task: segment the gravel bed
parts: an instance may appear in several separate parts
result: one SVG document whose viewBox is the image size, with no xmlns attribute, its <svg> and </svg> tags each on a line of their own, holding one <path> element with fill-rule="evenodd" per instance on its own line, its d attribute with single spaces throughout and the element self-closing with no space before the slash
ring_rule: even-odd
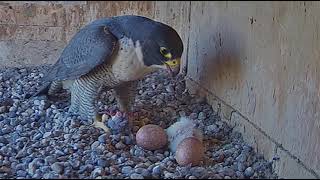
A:
<svg viewBox="0 0 320 180">
<path fill-rule="evenodd" d="M 191 96 L 185 89 L 185 84 L 181 77 L 173 79 L 161 72 L 151 74 L 140 82 L 134 108 L 136 113 L 139 113 L 140 121 L 134 122 L 133 134 L 120 131 L 113 131 L 109 138 L 102 130 L 91 126 L 89 122 L 82 120 L 77 116 L 68 114 L 67 111 L 70 104 L 70 98 L 67 91 L 63 93 L 58 101 L 42 96 L 25 100 L 26 94 L 35 92 L 39 86 L 39 81 L 47 67 L 41 66 L 29 68 L 9 68 L 0 70 L 0 178 L 15 178 L 19 179 L 32 178 L 108 178 L 140 179 L 147 178 L 180 178 L 193 179 L 206 178 L 213 179 L 248 178 L 252 179 L 259 178 L 278 178 L 272 169 L 272 163 L 265 160 L 263 156 L 254 152 L 251 147 L 242 140 L 241 134 L 235 132 L 224 122 L 219 117 L 203 99 Z M 151 123 L 166 128 L 175 122 L 181 116 L 188 116 L 196 121 L 197 127 L 203 131 L 206 147 L 205 160 L 201 165 L 193 167 L 185 166 L 179 166 L 175 160 L 174 155 L 166 148 L 154 151 L 145 150 L 137 146 L 135 142 L 135 133 L 141 126 Z M 111 91 L 102 93 L 97 104 L 100 110 L 112 107 L 116 110 L 116 101 Z"/>
</svg>

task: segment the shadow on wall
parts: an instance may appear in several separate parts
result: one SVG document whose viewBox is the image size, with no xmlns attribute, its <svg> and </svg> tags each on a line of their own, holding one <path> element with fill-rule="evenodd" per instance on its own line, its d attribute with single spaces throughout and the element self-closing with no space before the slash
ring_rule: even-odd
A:
<svg viewBox="0 0 320 180">
<path fill-rule="evenodd" d="M 245 52 L 245 47 L 243 47 L 244 41 L 239 33 L 233 28 L 231 23 L 225 19 L 220 19 L 218 23 L 215 23 L 211 26 L 206 23 L 205 27 L 199 26 L 197 37 L 196 41 L 197 43 L 196 47 L 193 53 L 197 54 L 191 58 L 197 61 L 196 66 L 197 70 L 192 72 L 196 73 L 196 78 L 194 74 L 189 75 L 204 87 L 212 92 L 216 95 L 221 96 L 231 90 L 236 90 L 237 88 L 241 88 L 242 76 L 242 61 L 246 62 L 246 56 L 241 60 L 241 52 Z M 213 30 L 210 32 L 208 31 Z"/>
</svg>

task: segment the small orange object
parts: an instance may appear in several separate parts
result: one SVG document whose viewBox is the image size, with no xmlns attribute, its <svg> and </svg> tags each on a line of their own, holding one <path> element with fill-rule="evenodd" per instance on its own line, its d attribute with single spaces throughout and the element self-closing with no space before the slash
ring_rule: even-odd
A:
<svg viewBox="0 0 320 180">
<path fill-rule="evenodd" d="M 203 159 L 204 155 L 204 148 L 202 142 L 195 137 L 188 137 L 190 138 L 186 138 L 180 142 L 177 148 L 175 156 L 176 160 L 178 164 L 183 166 L 191 164 L 192 166 L 196 166 L 200 164 L 200 163 Z"/>
<path fill-rule="evenodd" d="M 164 129 L 157 125 L 151 124 L 149 124 L 144 126 L 139 129 L 136 135 L 136 141 L 137 145 L 147 150 L 157 150 L 162 148 L 166 145 L 167 145 L 168 140 L 166 132 L 165 133 Z"/>
</svg>

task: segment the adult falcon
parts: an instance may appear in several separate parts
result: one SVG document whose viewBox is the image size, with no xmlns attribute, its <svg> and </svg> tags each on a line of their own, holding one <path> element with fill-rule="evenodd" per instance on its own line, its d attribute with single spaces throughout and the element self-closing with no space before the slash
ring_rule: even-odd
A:
<svg viewBox="0 0 320 180">
<path fill-rule="evenodd" d="M 71 104 L 68 111 L 74 113 L 86 118 L 92 118 L 95 123 L 102 125 L 101 120 L 101 115 L 98 114 L 95 104 L 98 96 L 101 89 L 114 89 L 121 114 L 128 114 L 131 110 L 134 101 L 137 82 L 148 74 L 159 69 L 168 69 L 173 76 L 178 75 L 180 68 L 180 61 L 183 51 L 183 43 L 177 32 L 171 27 L 163 23 L 155 21 L 145 17 L 129 15 L 98 19 L 87 25 L 74 35 L 63 51 L 56 63 L 49 69 L 47 74 L 41 80 L 43 85 L 34 96 L 45 94 L 52 95 L 56 94 L 62 89 L 69 89 L 71 93 Z M 102 127 L 106 131 L 110 130 L 106 127 Z"/>
</svg>

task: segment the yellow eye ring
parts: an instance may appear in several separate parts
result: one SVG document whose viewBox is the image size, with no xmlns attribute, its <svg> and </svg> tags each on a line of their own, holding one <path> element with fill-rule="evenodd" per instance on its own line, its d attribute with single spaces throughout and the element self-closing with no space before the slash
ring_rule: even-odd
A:
<svg viewBox="0 0 320 180">
<path fill-rule="evenodd" d="M 160 47 L 160 51 L 162 55 L 164 55 L 168 53 L 166 48 L 164 47 Z"/>
<path fill-rule="evenodd" d="M 161 47 L 160 49 L 160 53 L 165 57 L 169 59 L 171 59 L 172 56 L 170 52 L 168 52 L 168 51 L 165 47 Z"/>
</svg>

